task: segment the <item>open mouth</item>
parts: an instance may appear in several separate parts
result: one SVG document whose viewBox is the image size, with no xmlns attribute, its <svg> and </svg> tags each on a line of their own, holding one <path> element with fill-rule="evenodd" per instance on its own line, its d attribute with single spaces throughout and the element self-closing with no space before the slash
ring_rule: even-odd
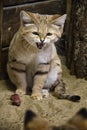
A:
<svg viewBox="0 0 87 130">
<path fill-rule="evenodd" d="M 42 48 L 44 45 L 43 41 L 42 43 L 36 43 L 36 44 L 39 49 L 43 49 Z"/>
</svg>

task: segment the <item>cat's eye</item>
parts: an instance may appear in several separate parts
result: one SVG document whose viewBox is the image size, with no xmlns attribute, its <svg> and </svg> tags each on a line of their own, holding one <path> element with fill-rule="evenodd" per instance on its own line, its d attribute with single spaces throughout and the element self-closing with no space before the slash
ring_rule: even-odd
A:
<svg viewBox="0 0 87 130">
<path fill-rule="evenodd" d="M 37 32 L 31 32 L 35 35 L 39 35 L 39 33 Z"/>
<path fill-rule="evenodd" d="M 51 36 L 53 34 L 51 33 L 47 33 L 47 36 Z"/>
</svg>

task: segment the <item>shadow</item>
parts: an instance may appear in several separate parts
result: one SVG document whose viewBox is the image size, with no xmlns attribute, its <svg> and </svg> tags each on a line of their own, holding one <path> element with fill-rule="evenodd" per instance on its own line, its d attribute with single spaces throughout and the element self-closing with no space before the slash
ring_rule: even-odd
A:
<svg viewBox="0 0 87 130">
<path fill-rule="evenodd" d="M 16 90 L 16 86 L 13 84 L 12 83 L 10 80 L 6 80 L 5 82 L 7 89 L 13 92 Z M 1 129 L 0 128 L 0 130 L 1 130 Z"/>
</svg>

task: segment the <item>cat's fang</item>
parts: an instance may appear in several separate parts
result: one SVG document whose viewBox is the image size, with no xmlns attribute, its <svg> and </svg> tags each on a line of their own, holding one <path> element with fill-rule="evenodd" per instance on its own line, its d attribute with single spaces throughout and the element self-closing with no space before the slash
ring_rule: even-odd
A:
<svg viewBox="0 0 87 130">
<path fill-rule="evenodd" d="M 39 49 L 43 49 L 41 48 L 45 45 L 42 43 L 36 43 L 36 44 Z"/>
</svg>

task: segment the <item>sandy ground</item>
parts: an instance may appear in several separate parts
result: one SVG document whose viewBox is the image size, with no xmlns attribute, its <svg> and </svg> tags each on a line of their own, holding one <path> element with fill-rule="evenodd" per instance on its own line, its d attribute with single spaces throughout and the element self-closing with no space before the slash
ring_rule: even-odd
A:
<svg viewBox="0 0 87 130">
<path fill-rule="evenodd" d="M 0 81 L 0 130 L 23 130 L 23 126 L 24 114 L 27 109 L 31 109 L 37 113 L 44 118 L 48 119 L 50 122 L 56 125 L 62 124 L 65 122 L 81 108 L 87 106 L 87 81 L 86 81 L 83 79 L 76 79 L 76 77 L 69 74 L 69 71 L 64 64 L 64 59 L 63 62 L 63 66 L 62 64 L 63 70 L 63 74 L 64 80 L 66 84 L 66 88 L 67 92 L 71 93 L 72 94 L 77 94 L 81 96 L 81 98 L 80 102 L 76 103 L 71 102 L 66 100 L 61 100 L 57 99 L 51 95 L 47 98 L 45 98 L 41 101 L 37 101 L 33 100 L 28 96 L 30 95 L 26 95 L 22 97 L 22 102 L 20 107 L 14 106 L 11 103 L 10 97 L 13 93 L 13 86 L 7 81 Z"/>
</svg>

